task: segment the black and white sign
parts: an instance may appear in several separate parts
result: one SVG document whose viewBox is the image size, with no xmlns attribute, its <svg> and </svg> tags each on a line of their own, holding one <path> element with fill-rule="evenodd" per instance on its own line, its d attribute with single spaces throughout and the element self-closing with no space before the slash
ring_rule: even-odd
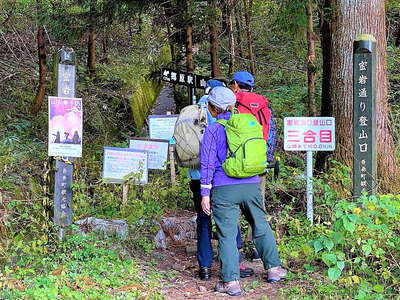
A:
<svg viewBox="0 0 400 300">
<path fill-rule="evenodd" d="M 206 76 L 198 75 L 191 73 L 184 72 L 167 68 L 162 68 L 161 71 L 161 77 L 163 81 L 170 82 L 170 83 L 184 85 L 189 87 L 205 89 L 207 80 L 211 79 L 212 78 Z"/>
</svg>

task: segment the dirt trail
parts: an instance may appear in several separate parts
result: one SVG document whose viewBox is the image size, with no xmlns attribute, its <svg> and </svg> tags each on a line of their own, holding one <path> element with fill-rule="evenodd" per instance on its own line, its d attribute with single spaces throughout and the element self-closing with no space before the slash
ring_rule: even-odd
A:
<svg viewBox="0 0 400 300">
<path fill-rule="evenodd" d="M 172 85 L 168 83 L 165 83 L 159 95 L 151 112 L 151 114 L 158 115 L 165 115 L 167 111 L 174 112 L 175 110 L 175 105 L 173 93 Z"/>
<path fill-rule="evenodd" d="M 160 272 L 165 274 L 162 284 L 162 290 L 167 299 L 270 299 L 284 299 L 279 292 L 280 288 L 288 287 L 288 282 L 269 284 L 263 279 L 264 271 L 262 262 L 258 261 L 256 262 L 244 261 L 245 265 L 254 269 L 256 275 L 241 280 L 242 289 L 245 292 L 239 297 L 231 297 L 225 294 L 218 293 L 214 291 L 214 287 L 219 278 L 219 269 L 218 262 L 214 260 L 214 264 L 212 268 L 213 276 L 210 281 L 202 281 L 197 278 L 198 267 L 195 254 L 186 254 L 186 245 L 195 246 L 196 244 L 195 240 L 182 245 L 170 245 L 167 250 L 157 250 L 152 255 L 157 262 L 156 268 L 160 269 Z"/>
</svg>

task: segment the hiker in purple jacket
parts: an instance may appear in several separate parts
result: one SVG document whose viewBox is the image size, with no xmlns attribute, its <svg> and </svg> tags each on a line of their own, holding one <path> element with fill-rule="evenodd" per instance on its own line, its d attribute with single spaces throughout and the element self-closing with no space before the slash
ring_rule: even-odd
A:
<svg viewBox="0 0 400 300">
<path fill-rule="evenodd" d="M 189 169 L 189 175 L 191 180 L 189 184 L 192 192 L 195 209 L 197 216 L 196 222 L 197 226 L 196 230 L 197 236 L 197 258 L 199 266 L 199 278 L 202 280 L 210 280 L 212 276 L 211 268 L 213 260 L 213 250 L 211 241 L 212 235 L 212 228 L 211 217 L 205 214 L 201 206 L 202 197 L 200 191 L 200 169 Z M 199 104 L 207 104 L 207 100 L 209 92 L 207 89 L 211 90 L 218 86 L 225 86 L 224 82 L 216 79 L 211 79 L 207 81 L 206 90 L 206 94 L 199 100 Z M 254 270 L 240 263 L 240 277 L 243 278 L 254 275 Z M 242 249 L 242 242 L 240 228 L 241 227 L 237 226 L 237 233 L 236 240 L 238 249 Z M 207 123 L 210 125 L 216 121 L 207 109 Z"/>
<path fill-rule="evenodd" d="M 206 128 L 201 147 L 201 184 L 202 208 L 207 215 L 212 215 L 217 227 L 219 256 L 222 281 L 217 283 L 216 290 L 234 296 L 242 294 L 239 282 L 239 253 L 236 246 L 236 233 L 241 210 L 252 228 L 254 243 L 267 271 L 267 282 L 276 282 L 286 277 L 287 271 L 282 268 L 273 233 L 266 219 L 265 212 L 261 203 L 260 180 L 258 176 L 254 176 L 246 178 L 235 178 L 227 176 L 221 166 L 226 159 L 228 146 L 225 129 L 221 124 L 215 123 Z M 230 89 L 223 87 L 216 87 L 209 94 L 208 101 L 211 114 L 218 119 L 229 119 L 236 100 L 235 94 Z M 212 190 L 212 202 L 209 198 Z"/>
</svg>

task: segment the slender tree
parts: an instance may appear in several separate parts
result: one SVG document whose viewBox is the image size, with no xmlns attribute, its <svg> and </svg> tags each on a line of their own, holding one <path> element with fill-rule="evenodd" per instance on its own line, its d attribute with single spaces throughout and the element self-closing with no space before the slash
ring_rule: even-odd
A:
<svg viewBox="0 0 400 300">
<path fill-rule="evenodd" d="M 235 6 L 235 22 L 236 32 L 237 40 L 236 38 L 237 43 L 238 53 L 239 57 L 244 58 L 243 41 L 242 34 L 242 30 L 241 30 L 243 26 L 242 16 L 241 3 L 242 2 L 238 1 Z"/>
<path fill-rule="evenodd" d="M 87 43 L 88 48 L 87 63 L 88 72 L 91 77 L 95 75 L 96 69 L 96 34 L 95 30 L 96 20 L 96 12 L 97 0 L 90 0 L 89 24 L 88 29 L 88 45 Z"/>
<path fill-rule="evenodd" d="M 193 27 L 191 23 L 186 25 L 186 39 L 185 43 L 186 53 L 186 67 L 188 72 L 193 72 L 194 70 L 193 51 Z"/>
<path fill-rule="evenodd" d="M 246 32 L 247 38 L 248 54 L 248 58 L 250 62 L 250 70 L 252 74 L 256 74 L 255 59 L 255 57 L 253 51 L 253 40 L 251 30 L 251 21 L 253 5 L 253 0 L 243 0 L 244 7 L 245 23 Z"/>
<path fill-rule="evenodd" d="M 306 3 L 307 27 L 307 42 L 308 48 L 307 55 L 308 53 L 307 62 L 307 68 L 308 90 L 308 98 L 309 116 L 316 116 L 317 112 L 315 100 L 315 92 L 316 72 L 316 68 L 315 59 L 316 61 L 315 44 L 314 26 L 313 17 L 313 4 L 311 0 Z"/>
<path fill-rule="evenodd" d="M 228 43 L 229 47 L 228 46 L 229 52 L 229 66 L 228 73 L 230 76 L 235 68 L 236 61 L 235 60 L 236 53 L 235 55 L 235 42 L 233 26 L 233 9 L 234 5 L 233 4 L 234 0 L 225 0 L 224 12 L 225 16 L 225 20 L 227 28 Z"/>
<path fill-rule="evenodd" d="M 41 0 L 36 0 L 36 8 L 38 24 L 37 35 L 38 61 L 39 59 L 39 82 L 35 98 L 34 98 L 32 106 L 32 113 L 37 114 L 40 110 L 42 106 L 44 99 L 46 91 L 47 64 L 46 63 L 46 43 L 45 30 L 41 20 L 42 9 L 43 9 Z"/>
<path fill-rule="evenodd" d="M 210 46 L 211 68 L 211 77 L 217 77 L 221 75 L 219 56 L 219 32 L 218 28 L 219 28 L 217 20 L 218 13 L 218 9 L 217 0 L 211 0 L 208 2 L 209 8 L 209 20 L 210 42 Z"/>
<path fill-rule="evenodd" d="M 191 0 L 185 0 L 183 3 L 182 8 L 183 12 L 182 10 L 183 21 L 185 28 L 185 44 L 186 64 L 186 68 L 188 72 L 192 72 L 194 71 L 193 50 L 193 27 L 192 23 L 191 6 Z"/>
<path fill-rule="evenodd" d="M 352 165 L 352 114 L 353 104 L 352 53 L 353 41 L 358 34 L 372 34 L 377 40 L 377 75 L 377 105 L 376 110 L 377 118 L 378 176 L 384 191 L 397 191 L 399 186 L 397 182 L 399 172 L 391 130 L 389 118 L 389 109 L 387 99 L 386 54 L 385 2 L 380 0 L 363 1 L 359 0 L 337 0 L 333 2 L 334 16 L 332 23 L 332 64 L 331 93 L 333 108 L 333 115 L 336 119 L 337 141 L 337 148 L 336 155 L 339 160 L 350 166 Z"/>
<path fill-rule="evenodd" d="M 332 46 L 332 32 L 331 28 L 332 14 L 332 4 L 333 0 L 324 0 L 319 14 L 320 30 L 321 41 L 322 59 L 323 63 L 322 76 L 321 106 L 320 110 L 321 116 L 326 117 L 332 116 L 331 86 L 331 82 L 332 66 L 331 62 Z M 322 171 L 326 165 L 326 159 L 330 152 L 318 151 L 317 153 L 315 167 L 318 171 Z"/>
</svg>

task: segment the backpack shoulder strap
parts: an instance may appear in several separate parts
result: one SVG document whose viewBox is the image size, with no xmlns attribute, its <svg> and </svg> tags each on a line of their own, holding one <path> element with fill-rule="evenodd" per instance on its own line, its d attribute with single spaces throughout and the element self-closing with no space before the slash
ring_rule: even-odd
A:
<svg viewBox="0 0 400 300">
<path fill-rule="evenodd" d="M 229 120 L 219 119 L 215 122 L 223 126 L 224 127 L 225 127 L 228 121 Z"/>
<path fill-rule="evenodd" d="M 200 106 L 200 114 L 199 118 L 201 123 L 202 123 L 203 126 L 207 126 L 208 125 L 207 114 L 207 105 L 204 103 L 200 103 L 202 104 L 196 104 Z"/>
</svg>

